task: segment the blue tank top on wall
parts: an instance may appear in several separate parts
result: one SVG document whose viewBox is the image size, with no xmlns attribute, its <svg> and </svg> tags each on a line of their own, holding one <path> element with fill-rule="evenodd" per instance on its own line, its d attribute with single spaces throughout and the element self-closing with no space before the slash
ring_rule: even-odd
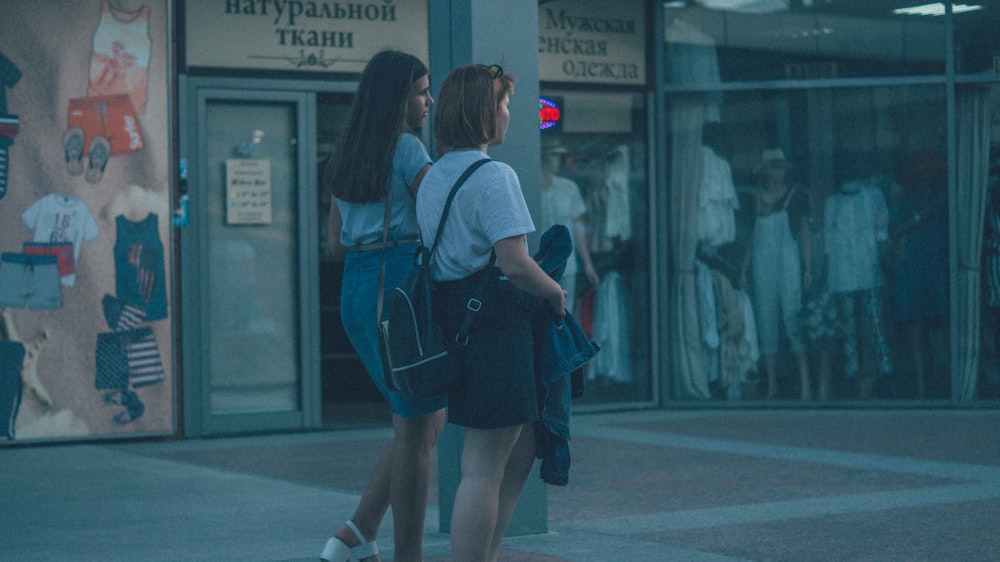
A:
<svg viewBox="0 0 1000 562">
<path fill-rule="evenodd" d="M 141 307 L 146 310 L 145 321 L 153 321 L 167 318 L 166 282 L 163 244 L 159 238 L 157 214 L 151 213 L 140 222 L 129 221 L 123 214 L 116 217 L 117 236 L 114 250 L 116 269 L 116 283 L 117 297 L 123 301 Z"/>
</svg>

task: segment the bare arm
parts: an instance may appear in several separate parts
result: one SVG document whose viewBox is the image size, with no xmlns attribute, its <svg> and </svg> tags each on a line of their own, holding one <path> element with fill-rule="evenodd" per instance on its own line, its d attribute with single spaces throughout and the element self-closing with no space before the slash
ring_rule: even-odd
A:
<svg viewBox="0 0 1000 562">
<path fill-rule="evenodd" d="M 423 178 L 431 166 L 431 163 L 426 163 L 417 174 L 409 187 L 409 190 L 413 197 L 416 198 L 418 190 Z"/>
<path fill-rule="evenodd" d="M 561 317 L 565 315 L 566 293 L 555 280 L 548 276 L 532 258 L 528 255 L 523 236 L 515 236 L 499 240 L 494 246 L 501 271 L 505 276 L 519 288 L 526 292 L 545 299 L 550 305 L 557 316 Z"/>
<path fill-rule="evenodd" d="M 346 253 L 346 247 L 341 244 L 340 239 L 340 234 L 342 226 L 342 219 L 335 199 L 331 199 L 331 205 L 328 220 L 328 245 L 331 257 L 336 261 L 342 261 Z"/>
</svg>

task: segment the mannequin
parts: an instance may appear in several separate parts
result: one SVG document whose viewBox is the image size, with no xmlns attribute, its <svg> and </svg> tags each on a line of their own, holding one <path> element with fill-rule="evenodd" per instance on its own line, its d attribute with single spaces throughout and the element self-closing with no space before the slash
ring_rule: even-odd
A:
<svg viewBox="0 0 1000 562">
<path fill-rule="evenodd" d="M 857 382 L 859 398 L 871 397 L 872 381 L 870 376 L 859 376 L 859 327 L 862 315 L 866 322 L 873 349 L 877 358 L 878 375 L 890 379 L 893 370 L 881 316 L 881 287 L 883 283 L 879 257 L 882 248 L 888 241 L 888 212 L 882 192 L 865 180 L 841 181 L 838 191 L 829 197 L 824 205 L 825 252 L 827 256 L 829 290 L 835 300 L 843 331 L 844 373 L 848 380 Z"/>
<path fill-rule="evenodd" d="M 800 378 L 800 395 L 803 400 L 811 399 L 812 395 L 808 358 L 801 326 L 802 291 L 810 287 L 812 281 L 808 198 L 805 190 L 789 185 L 786 181 L 785 157 L 781 149 L 767 149 L 762 154 L 763 185 L 757 195 L 757 206 L 751 243 L 745 255 L 740 284 L 745 286 L 747 274 L 752 270 L 754 302 L 760 346 L 768 382 L 767 399 L 777 398 L 777 358 L 783 330 L 796 361 Z"/>
<path fill-rule="evenodd" d="M 578 258 L 590 288 L 596 288 L 599 283 L 599 278 L 594 268 L 587 239 L 585 220 L 587 209 L 580 193 L 578 185 L 571 180 L 558 175 L 562 162 L 562 158 L 569 151 L 556 140 L 543 143 L 542 155 L 541 200 L 541 233 L 557 223 L 567 227 L 571 234 L 573 245 L 573 252 L 567 260 L 566 269 L 559 283 L 567 292 L 566 301 L 566 309 L 574 314 L 578 265 Z"/>
</svg>

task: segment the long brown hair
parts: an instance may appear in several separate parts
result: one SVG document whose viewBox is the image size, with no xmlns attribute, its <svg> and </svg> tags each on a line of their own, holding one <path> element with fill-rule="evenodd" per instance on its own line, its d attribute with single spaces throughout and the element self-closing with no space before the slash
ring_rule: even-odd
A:
<svg viewBox="0 0 1000 562">
<path fill-rule="evenodd" d="M 323 182 L 334 196 L 345 201 L 359 203 L 376 201 L 385 197 L 394 152 L 399 134 L 406 130 L 405 111 L 413 82 L 428 74 L 427 66 L 414 56 L 398 51 L 382 51 L 374 56 L 365 67 L 344 129 L 338 141 L 336 150 L 325 164 Z"/>
</svg>

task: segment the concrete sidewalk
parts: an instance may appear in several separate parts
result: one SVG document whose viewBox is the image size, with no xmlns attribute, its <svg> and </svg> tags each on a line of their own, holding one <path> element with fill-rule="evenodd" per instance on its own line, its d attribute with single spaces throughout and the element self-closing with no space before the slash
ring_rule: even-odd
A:
<svg viewBox="0 0 1000 562">
<path fill-rule="evenodd" d="M 573 419 L 573 466 L 568 487 L 548 487 L 549 533 L 507 538 L 502 559 L 520 562 L 650 560 L 732 561 L 739 560 L 1000 561 L 1000 410 L 820 410 L 698 410 L 579 415 Z M 0 560 L 201 561 L 314 561 L 334 526 L 352 513 L 375 457 L 390 435 L 389 428 L 197 440 L 25 446 L 0 449 Z M 433 488 L 425 546 L 428 561 L 448 560 L 449 536 L 438 532 L 437 495 Z M 385 560 L 392 560 L 391 517 L 383 527 L 378 540 Z"/>
</svg>

